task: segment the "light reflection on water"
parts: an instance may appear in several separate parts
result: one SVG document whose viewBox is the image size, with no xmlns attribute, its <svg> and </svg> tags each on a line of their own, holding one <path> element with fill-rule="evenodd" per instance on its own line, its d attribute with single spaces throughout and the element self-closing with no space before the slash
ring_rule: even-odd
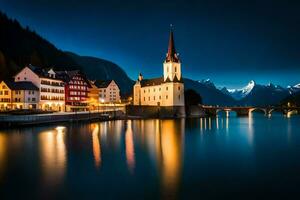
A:
<svg viewBox="0 0 300 200">
<path fill-rule="evenodd" d="M 264 171 L 265 165 L 270 165 L 273 170 L 278 165 L 282 168 L 280 159 L 285 159 L 286 155 L 277 152 L 288 153 L 289 156 L 300 155 L 299 146 L 300 137 L 295 134 L 299 123 L 299 117 L 291 116 L 287 118 L 275 116 L 270 118 L 260 115 L 253 114 L 248 117 L 239 118 L 230 116 L 211 118 L 203 118 L 168 120 L 137 120 L 115 121 L 80 124 L 19 129 L 0 132 L 0 188 L 10 191 L 11 186 L 18 187 L 27 192 L 35 186 L 35 191 L 41 189 L 45 191 L 50 190 L 56 191 L 58 197 L 68 196 L 78 198 L 77 193 L 81 194 L 98 195 L 105 191 L 110 194 L 109 198 L 129 197 L 138 198 L 145 197 L 167 199 L 197 194 L 199 184 L 208 191 L 218 188 L 220 193 L 230 190 L 234 185 L 218 185 L 228 179 L 234 179 L 243 185 L 248 183 L 242 181 L 247 180 L 256 184 L 256 175 Z M 23 185 L 24 177 L 31 177 L 31 186 Z M 15 181 L 8 177 L 21 173 Z M 300 162 L 295 165 L 300 167 Z M 289 162 L 285 160 L 287 167 Z M 269 180 L 266 176 L 264 180 Z"/>
</svg>

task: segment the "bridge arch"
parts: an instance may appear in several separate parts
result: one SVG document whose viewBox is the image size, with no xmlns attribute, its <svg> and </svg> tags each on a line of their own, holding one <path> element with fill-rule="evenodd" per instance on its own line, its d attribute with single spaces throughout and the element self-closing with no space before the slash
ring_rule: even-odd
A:
<svg viewBox="0 0 300 200">
<path fill-rule="evenodd" d="M 249 114 L 251 114 L 256 111 L 258 111 L 264 113 L 264 115 L 267 115 L 268 114 L 267 109 L 262 108 L 258 107 L 254 107 L 256 108 L 250 108 L 249 110 Z"/>
<path fill-rule="evenodd" d="M 292 116 L 293 115 L 295 115 L 300 114 L 298 110 L 294 109 L 296 110 L 288 110 L 286 114 L 288 118 Z"/>
</svg>

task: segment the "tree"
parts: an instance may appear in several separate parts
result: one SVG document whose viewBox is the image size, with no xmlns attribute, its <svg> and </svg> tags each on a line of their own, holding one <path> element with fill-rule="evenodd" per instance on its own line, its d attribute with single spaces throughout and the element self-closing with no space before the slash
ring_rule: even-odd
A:
<svg viewBox="0 0 300 200">
<path fill-rule="evenodd" d="M 185 105 L 188 106 L 197 105 L 202 104 L 202 98 L 195 90 L 189 89 L 190 90 L 186 90 L 184 94 L 185 96 Z"/>
</svg>

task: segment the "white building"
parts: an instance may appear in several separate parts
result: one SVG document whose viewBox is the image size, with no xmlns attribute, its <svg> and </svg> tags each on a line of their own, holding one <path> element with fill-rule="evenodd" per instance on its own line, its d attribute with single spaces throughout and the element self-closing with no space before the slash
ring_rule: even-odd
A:
<svg viewBox="0 0 300 200">
<path fill-rule="evenodd" d="M 184 106 L 184 84 L 182 79 L 181 70 L 181 63 L 177 53 L 176 53 L 173 36 L 173 32 L 171 29 L 170 33 L 168 51 L 165 60 L 163 64 L 163 76 L 158 78 L 148 79 L 144 79 L 141 73 L 134 86 L 133 103 L 134 105 L 151 106 Z"/>
<path fill-rule="evenodd" d="M 0 110 L 17 109 L 35 109 L 38 107 L 39 89 L 32 83 L 27 81 L 27 82 L 22 81 L 18 82 L 11 81 L 9 80 L 5 80 L 7 81 L 2 81 L 0 84 Z"/>
<path fill-rule="evenodd" d="M 110 80 L 104 81 L 98 80 L 94 83 L 99 89 L 99 97 L 100 103 L 120 103 L 120 90 L 118 86 L 114 80 Z"/>
<path fill-rule="evenodd" d="M 39 104 L 39 109 L 47 110 L 60 111 L 64 111 L 65 109 L 65 97 L 64 82 L 58 77 L 56 77 L 56 73 L 51 69 L 50 70 L 46 70 L 41 68 L 30 65 L 24 68 L 14 77 L 16 82 L 23 81 L 31 81 L 33 84 L 39 88 L 39 100 L 38 98 Z"/>
</svg>

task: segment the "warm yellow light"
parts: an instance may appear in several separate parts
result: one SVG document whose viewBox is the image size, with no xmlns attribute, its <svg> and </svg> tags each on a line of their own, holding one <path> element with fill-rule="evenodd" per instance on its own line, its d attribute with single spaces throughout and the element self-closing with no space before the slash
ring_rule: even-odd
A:
<svg viewBox="0 0 300 200">
<path fill-rule="evenodd" d="M 61 132 L 67 127 L 62 126 L 58 126 L 55 128 L 57 131 L 61 131 Z"/>
</svg>

